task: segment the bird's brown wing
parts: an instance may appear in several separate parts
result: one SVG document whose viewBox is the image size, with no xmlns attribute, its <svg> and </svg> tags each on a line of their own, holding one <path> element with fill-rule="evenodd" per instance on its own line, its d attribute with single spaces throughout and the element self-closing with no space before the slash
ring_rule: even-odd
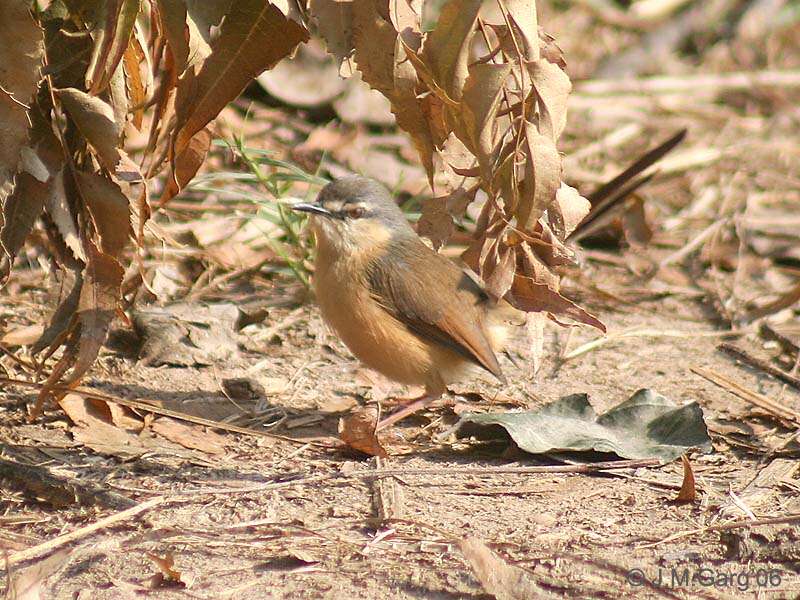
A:
<svg viewBox="0 0 800 600">
<path fill-rule="evenodd" d="M 504 381 L 500 366 L 491 346 L 485 330 L 486 293 L 463 271 L 450 261 L 431 250 L 419 240 L 415 239 L 393 246 L 391 255 L 385 255 L 373 260 L 368 269 L 368 282 L 373 298 L 387 311 L 421 337 L 438 343 L 457 352 Z"/>
</svg>

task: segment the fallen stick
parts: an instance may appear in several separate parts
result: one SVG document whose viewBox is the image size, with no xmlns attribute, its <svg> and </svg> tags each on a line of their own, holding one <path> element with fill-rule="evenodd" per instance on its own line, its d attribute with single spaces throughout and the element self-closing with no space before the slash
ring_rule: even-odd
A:
<svg viewBox="0 0 800 600">
<path fill-rule="evenodd" d="M 345 474 L 338 474 L 334 477 L 358 478 L 369 479 L 377 477 L 414 475 L 483 475 L 506 474 L 553 473 L 590 473 L 616 469 L 661 466 L 663 461 L 656 458 L 647 458 L 567 465 L 552 465 L 517 467 L 487 467 L 403 468 L 394 468 L 375 470 L 358 470 Z"/>
<path fill-rule="evenodd" d="M 146 501 L 128 509 L 101 519 L 97 522 L 51 539 L 30 548 L 22 550 L 8 556 L 6 564 L 12 566 L 22 562 L 40 557 L 66 545 L 89 536 L 102 529 L 125 521 L 164 503 L 168 500 L 164 495 Z"/>
<path fill-rule="evenodd" d="M 768 363 L 768 362 L 753 356 L 742 349 L 729 343 L 721 343 L 717 349 L 741 361 L 754 368 L 762 371 L 786 383 L 796 389 L 800 390 L 800 378 L 794 376 Z"/>
<path fill-rule="evenodd" d="M 704 527 L 677 533 L 658 541 L 643 545 L 641 548 L 647 548 L 702 533 L 720 531 L 725 531 L 744 528 L 748 529 L 759 526 L 785 524 L 800 521 L 800 514 L 793 514 L 782 517 L 778 517 L 755 520 L 750 519 L 715 525 Z"/>
<path fill-rule="evenodd" d="M 795 411 L 776 402 L 770 398 L 764 395 L 753 391 L 721 375 L 699 367 L 693 367 L 689 370 L 730 392 L 742 399 L 796 426 L 800 426 L 800 413 Z"/>
</svg>

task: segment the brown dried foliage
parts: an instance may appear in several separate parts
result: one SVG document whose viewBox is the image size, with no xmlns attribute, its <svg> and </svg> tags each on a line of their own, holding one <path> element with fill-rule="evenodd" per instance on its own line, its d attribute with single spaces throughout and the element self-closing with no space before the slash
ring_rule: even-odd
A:
<svg viewBox="0 0 800 600">
<path fill-rule="evenodd" d="M 559 49 L 538 27 L 534 0 L 455 1 L 446 2 L 432 30 L 422 31 L 421 1 L 361 0 L 352 3 L 312 0 L 306 6 L 261 0 L 190 2 L 175 0 L 58 1 L 43 11 L 30 12 L 27 1 L 14 0 L 0 25 L 0 63 L 11 66 L 0 71 L 0 128 L 6 140 L 0 153 L 0 199 L 3 203 L 1 276 L 6 280 L 26 238 L 40 218 L 47 249 L 58 269 L 68 275 L 71 285 L 33 349 L 46 358 L 63 348 L 47 379 L 36 409 L 61 384 L 76 384 L 95 359 L 121 303 L 122 290 L 131 291 L 142 277 L 136 271 L 151 208 L 150 187 L 161 171 L 168 171 L 157 205 L 167 203 L 195 176 L 210 147 L 209 123 L 261 72 L 270 68 L 309 38 L 308 27 L 315 24 L 332 54 L 359 70 L 363 79 L 390 100 L 398 125 L 412 137 L 433 189 L 434 199 L 425 205 L 424 232 L 440 245 L 453 231 L 453 219 L 480 195 L 485 202 L 475 237 L 463 258 L 484 277 L 489 292 L 527 311 L 566 316 L 602 328 L 599 321 L 559 294 L 558 267 L 574 260 L 563 240 L 588 211 L 589 202 L 561 181 L 562 167 L 556 144 L 566 121 L 566 100 L 571 87 Z M 146 135 L 145 149 L 132 156 L 129 141 L 138 131 Z"/>
<path fill-rule="evenodd" d="M 521 310 L 567 316 L 602 329 L 601 322 L 559 294 L 558 267 L 573 262 L 573 254 L 564 244 L 565 238 L 589 211 L 589 204 L 577 191 L 562 182 L 562 161 L 555 145 L 566 123 L 566 102 L 571 86 L 560 51 L 549 36 L 539 29 L 534 0 L 454 1 L 445 3 L 432 32 L 422 31 L 422 3 L 386 0 L 343 3 L 332 0 L 312 0 L 308 9 L 331 53 L 360 71 L 363 80 L 389 98 L 399 126 L 411 135 L 436 197 L 424 207 L 421 231 L 439 247 L 453 231 L 453 221 L 480 192 L 486 203 L 473 241 L 462 258 L 482 276 L 491 295 L 506 298 Z"/>
<path fill-rule="evenodd" d="M 32 349 L 48 358 L 63 346 L 64 350 L 47 378 L 36 410 L 58 385 L 77 383 L 95 359 L 112 321 L 119 310 L 125 269 L 132 261 L 131 237 L 142 246 L 144 224 L 150 213 L 148 187 L 165 166 L 170 167 L 161 202 L 166 202 L 193 178 L 209 150 L 210 134 L 206 128 L 224 106 L 235 98 L 252 78 L 284 57 L 309 36 L 304 25 L 283 13 L 277 6 L 263 1 L 187 3 L 177 0 L 119 0 L 112 2 L 52 2 L 46 11 L 31 13 L 28 1 L 13 1 L 0 26 L 0 61 L 14 67 L 0 71 L 0 127 L 6 140 L 0 158 L 0 200 L 4 201 L 0 240 L 3 249 L 2 274 L 5 281 L 26 238 L 41 216 L 53 260 L 73 283 Z M 125 149 L 136 131 L 145 131 L 150 142 L 135 162 Z"/>
</svg>

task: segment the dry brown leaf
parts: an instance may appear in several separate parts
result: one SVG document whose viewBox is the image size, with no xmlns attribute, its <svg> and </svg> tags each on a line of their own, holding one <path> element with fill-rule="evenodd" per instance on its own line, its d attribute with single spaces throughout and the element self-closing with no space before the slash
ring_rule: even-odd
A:
<svg viewBox="0 0 800 600">
<path fill-rule="evenodd" d="M 13 574 L 9 572 L 8 576 L 10 585 L 5 591 L 5 598 L 12 600 L 46 600 L 52 590 L 43 589 L 47 579 L 65 567 L 69 560 L 72 550 L 61 550 L 44 559 L 36 562 L 30 566 Z"/>
<path fill-rule="evenodd" d="M 131 232 L 129 203 L 127 198 L 116 183 L 101 175 L 82 171 L 76 171 L 75 176 L 78 190 L 91 215 L 96 229 L 100 237 L 100 247 L 103 252 L 113 257 L 119 257 L 128 242 Z"/>
<path fill-rule="evenodd" d="M 461 100 L 468 74 L 469 47 L 472 36 L 470 34 L 474 28 L 482 2 L 482 0 L 449 1 L 441 11 L 435 30 L 429 34 L 424 43 L 421 55 L 424 64 L 430 71 L 436 82 L 453 101 Z"/>
<path fill-rule="evenodd" d="M 120 429 L 126 430 L 137 433 L 141 432 L 144 427 L 143 421 L 135 415 L 131 409 L 113 402 L 106 402 L 106 406 L 109 412 L 112 423 Z"/>
<path fill-rule="evenodd" d="M 223 437 L 211 431 L 203 431 L 199 426 L 187 424 L 168 417 L 158 417 L 151 423 L 150 428 L 156 433 L 171 441 L 177 443 L 186 448 L 199 450 L 209 454 L 223 454 L 225 441 Z"/>
<path fill-rule="evenodd" d="M 177 90 L 176 109 L 179 126 L 174 139 L 175 156 L 179 155 L 188 145 L 191 139 L 211 121 L 231 101 L 236 98 L 251 80 L 286 56 L 300 43 L 308 40 L 309 35 L 305 28 L 283 14 L 275 5 L 259 0 L 240 0 L 232 4 L 220 28 L 219 35 L 213 43 L 208 58 L 200 65 L 189 69 L 180 79 Z"/>
<path fill-rule="evenodd" d="M 682 455 L 681 460 L 683 468 L 683 481 L 679 492 L 674 502 L 685 503 L 694 502 L 697 498 L 695 479 L 691 465 L 686 455 Z"/>
<path fill-rule="evenodd" d="M 524 570 L 510 565 L 489 549 L 483 541 L 473 537 L 460 541 L 459 546 L 474 574 L 486 593 L 499 600 L 525 600 L 546 597 L 544 592 Z"/>
<path fill-rule="evenodd" d="M 85 270 L 85 276 L 78 305 L 77 312 L 80 334 L 73 371 L 66 381 L 71 383 L 78 380 L 91 365 L 106 338 L 108 326 L 114 318 L 120 295 L 120 289 L 124 271 L 117 260 L 90 247 L 89 261 Z"/>
<path fill-rule="evenodd" d="M 565 315 L 579 322 L 595 327 L 603 332 L 607 331 L 604 324 L 595 317 L 563 296 L 557 291 L 558 277 L 547 269 L 532 253 L 528 251 L 518 255 L 518 271 L 515 275 L 513 285 L 506 298 L 514 307 L 527 312 L 545 312 L 554 315 Z"/>
<path fill-rule="evenodd" d="M 538 60 L 540 44 L 539 39 L 539 30 L 535 0 L 504 0 L 504 6 L 512 26 L 512 32 L 526 60 L 531 61 Z"/>
<path fill-rule="evenodd" d="M 76 441 L 100 453 L 129 457 L 138 456 L 153 449 L 151 444 L 146 444 L 146 439 L 117 427 L 110 422 L 110 414 L 105 403 L 89 400 L 79 394 L 69 393 L 59 400 L 59 405 L 75 425 L 71 431 Z"/>
<path fill-rule="evenodd" d="M 22 172 L 17 175 L 15 187 L 3 204 L 2 227 L 0 231 L 0 243 L 10 263 L 20 250 L 33 226 L 35 221 L 41 213 L 49 193 L 50 184 L 41 182 L 26 172 Z"/>
<path fill-rule="evenodd" d="M 483 266 L 484 278 L 486 290 L 493 298 L 498 299 L 503 298 L 509 290 L 514 280 L 516 268 L 516 249 L 508 246 L 503 242 L 499 240 L 496 244 L 496 260 L 495 264 L 488 266 L 485 261 Z"/>
<path fill-rule="evenodd" d="M 96 95 L 106 88 L 118 66 L 128 45 L 140 6 L 140 0 L 119 0 L 98 3 L 100 9 L 95 26 L 92 31 L 94 42 L 89 65 L 86 72 L 85 81 L 86 88 L 92 95 Z"/>
<path fill-rule="evenodd" d="M 556 193 L 556 203 L 554 204 L 552 213 L 557 213 L 557 218 L 551 214 L 550 219 L 552 227 L 562 240 L 571 233 L 590 211 L 591 205 L 589 201 L 585 198 L 574 188 L 562 182 Z"/>
<path fill-rule="evenodd" d="M 451 236 L 455 230 L 454 216 L 459 216 L 463 215 L 468 204 L 474 200 L 476 189 L 469 192 L 462 189 L 458 189 L 446 197 L 427 199 L 422 201 L 422 215 L 417 224 L 417 231 L 420 235 L 430 239 L 435 249 L 439 249 Z"/>
<path fill-rule="evenodd" d="M 373 88 L 378 90 L 392 100 L 396 92 L 395 75 L 395 57 L 390 49 L 394 50 L 397 43 L 398 35 L 391 22 L 378 12 L 376 3 L 370 2 L 358 2 L 353 4 L 353 12 L 352 35 L 355 62 L 364 80 Z"/>
<path fill-rule="evenodd" d="M 386 457 L 388 454 L 377 438 L 376 431 L 379 413 L 377 407 L 368 406 L 354 409 L 351 414 L 340 419 L 338 428 L 340 439 L 350 447 L 372 456 Z"/>
<path fill-rule="evenodd" d="M 120 295 L 120 291 L 124 270 L 116 259 L 105 254 L 89 243 L 89 254 L 85 272 L 85 279 L 82 285 L 75 318 L 70 325 L 70 333 L 66 351 L 44 383 L 33 414 L 38 414 L 44 402 L 52 393 L 52 387 L 62 382 L 67 385 L 78 381 L 93 363 L 107 336 L 108 328 L 114 317 Z M 63 377 L 70 368 L 72 369 L 68 376 Z"/>
<path fill-rule="evenodd" d="M 40 76 L 39 70 L 43 56 L 43 33 L 31 16 L 29 3 L 23 0 L 12 0 L 3 4 L 3 14 L 0 20 L 0 90 L 0 137 L 3 141 L 0 145 L 0 203 L 11 191 L 13 178 L 18 169 L 21 149 L 28 140 L 28 107 L 36 91 Z"/>
<path fill-rule="evenodd" d="M 141 129 L 144 115 L 144 108 L 147 97 L 147 87 L 142 78 L 141 65 L 148 67 L 145 52 L 136 30 L 135 35 L 131 36 L 129 44 L 123 55 L 123 64 L 126 89 L 130 107 L 133 112 L 133 124 L 137 129 Z"/>
<path fill-rule="evenodd" d="M 124 67 L 121 63 L 109 79 L 105 93 L 108 97 L 108 101 L 113 110 L 115 122 L 120 124 L 123 128 L 122 138 L 119 143 L 121 144 L 125 141 L 125 133 L 124 126 L 127 121 L 128 116 L 129 102 L 125 79 Z"/>
<path fill-rule="evenodd" d="M 187 24 L 187 9 L 184 2 L 173 0 L 157 0 L 157 11 L 166 39 L 166 43 L 171 54 L 175 69 L 178 75 L 182 74 L 186 68 L 189 55 L 189 28 Z"/>
<path fill-rule="evenodd" d="M 340 63 L 351 55 L 354 47 L 352 37 L 353 11 L 353 3 L 345 0 L 309 0 L 309 9 L 311 17 L 316 25 L 319 35 L 325 40 L 327 51 L 338 59 Z"/>
<path fill-rule="evenodd" d="M 193 136 L 186 147 L 174 160 L 166 180 L 165 188 L 159 201 L 159 205 L 163 205 L 175 196 L 193 179 L 205 160 L 210 148 L 212 136 L 207 127 Z"/>
<path fill-rule="evenodd" d="M 116 122 L 113 108 L 106 102 L 101 99 L 74 88 L 63 88 L 55 91 L 64 108 L 81 133 L 96 151 L 99 159 L 108 170 L 114 172 L 121 158 L 118 146 L 122 137 L 122 126 Z"/>
<path fill-rule="evenodd" d="M 86 258 L 85 252 L 79 236 L 78 226 L 67 196 L 64 179 L 66 166 L 56 174 L 48 187 L 48 193 L 45 199 L 45 207 L 63 241 L 72 253 L 75 258 L 85 262 Z"/>
<path fill-rule="evenodd" d="M 511 64 L 475 64 L 470 67 L 463 94 L 463 120 L 468 138 L 461 140 L 469 146 L 478 159 L 484 179 L 489 182 L 494 176 L 495 149 L 498 133 L 495 121 L 497 115 L 504 86 L 511 72 Z"/>
<path fill-rule="evenodd" d="M 538 124 L 539 129 L 543 135 L 547 136 L 555 141 L 560 137 L 566 124 L 567 114 L 567 101 L 572 86 L 569 78 L 562 68 L 548 60 L 542 59 L 529 64 L 528 69 L 532 79 L 532 84 L 535 91 L 540 118 Z"/>
<path fill-rule="evenodd" d="M 524 230 L 531 231 L 535 228 L 535 224 L 545 210 L 549 208 L 555 200 L 557 192 L 561 184 L 561 175 L 562 171 L 561 158 L 555 146 L 553 139 L 539 133 L 534 125 L 527 123 L 526 128 L 526 136 L 527 158 L 524 181 L 521 185 L 520 204 L 516 211 L 518 221 Z"/>
<path fill-rule="evenodd" d="M 182 579 L 181 572 L 174 569 L 174 557 L 171 552 L 167 552 L 163 558 L 154 553 L 146 552 L 148 557 L 156 566 L 160 570 L 150 579 L 149 586 L 152 588 L 158 588 L 168 584 L 177 584 L 181 587 L 185 587 L 185 583 Z"/>
<path fill-rule="evenodd" d="M 31 348 L 31 352 L 34 356 L 51 345 L 65 333 L 70 324 L 79 302 L 83 282 L 82 275 L 79 271 L 71 271 L 65 275 L 61 288 L 61 296 L 58 301 L 58 305 L 42 335 Z"/>
</svg>

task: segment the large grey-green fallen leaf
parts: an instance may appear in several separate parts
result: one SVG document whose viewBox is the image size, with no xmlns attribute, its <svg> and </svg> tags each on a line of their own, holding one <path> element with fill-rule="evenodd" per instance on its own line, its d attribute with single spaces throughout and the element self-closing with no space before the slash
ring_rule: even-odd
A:
<svg viewBox="0 0 800 600">
<path fill-rule="evenodd" d="M 531 453 L 543 453 L 557 451 L 583 451 L 612 452 L 626 459 L 658 458 L 668 463 L 693 447 L 710 451 L 711 443 L 700 407 L 695 401 L 681 407 L 663 396 L 649 389 L 641 389 L 630 398 L 599 417 L 590 405 L 587 394 L 568 395 L 536 411 L 476 414 L 469 413 L 462 416 L 455 429 L 457 437 L 499 438 L 506 432 L 521 449 Z"/>
</svg>

